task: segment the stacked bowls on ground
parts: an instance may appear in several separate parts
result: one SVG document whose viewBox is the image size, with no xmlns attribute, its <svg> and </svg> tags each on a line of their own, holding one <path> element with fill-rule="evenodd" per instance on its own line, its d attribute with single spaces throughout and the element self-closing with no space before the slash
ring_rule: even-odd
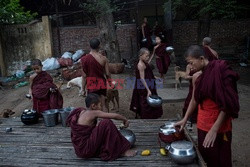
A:
<svg viewBox="0 0 250 167">
<path fill-rule="evenodd" d="M 192 142 L 186 141 L 185 139 L 185 135 L 183 131 L 177 131 L 179 130 L 175 128 L 174 125 L 175 122 L 171 121 L 169 121 L 164 124 L 165 125 L 160 126 L 159 131 L 159 137 L 162 142 L 166 143 L 167 146 L 164 148 L 169 151 L 170 155 L 173 160 L 174 161 L 179 164 L 188 164 L 193 162 L 196 156 L 193 146 Z"/>
</svg>

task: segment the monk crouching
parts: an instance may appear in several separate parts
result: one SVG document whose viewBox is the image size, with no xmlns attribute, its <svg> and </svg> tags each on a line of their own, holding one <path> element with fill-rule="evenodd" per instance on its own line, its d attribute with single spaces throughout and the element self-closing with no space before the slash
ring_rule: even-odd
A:
<svg viewBox="0 0 250 167">
<path fill-rule="evenodd" d="M 40 117 L 41 115 L 42 117 L 41 113 L 46 110 L 53 109 L 59 109 L 63 107 L 63 98 L 57 87 L 53 82 L 53 78 L 45 71 L 42 71 L 42 66 L 43 68 L 41 61 L 38 59 L 34 59 L 31 64 L 32 68 L 35 73 L 34 74 L 30 76 L 30 82 L 31 88 L 30 86 L 29 92 L 32 98 L 33 104 L 33 110 L 37 111 Z"/>
<path fill-rule="evenodd" d="M 114 124 L 110 119 L 122 120 L 125 127 L 129 126 L 128 120 L 123 116 L 119 114 L 113 113 L 107 113 L 100 111 L 101 107 L 101 102 L 100 98 L 97 94 L 91 93 L 86 96 L 85 102 L 87 108 L 78 108 L 71 112 L 67 120 L 67 124 L 71 127 L 71 138 L 75 151 L 76 155 L 81 158 L 86 158 L 99 157 L 103 160 L 108 161 L 114 160 L 122 156 L 134 156 L 137 152 L 129 149 L 131 146 L 129 142 L 125 137 L 121 135 L 117 128 Z M 104 118 L 102 119 L 97 126 L 97 118 Z"/>
</svg>

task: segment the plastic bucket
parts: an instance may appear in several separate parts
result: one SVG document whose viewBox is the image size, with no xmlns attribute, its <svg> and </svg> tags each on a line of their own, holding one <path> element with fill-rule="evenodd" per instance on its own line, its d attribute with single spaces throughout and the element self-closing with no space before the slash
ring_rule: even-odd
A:
<svg viewBox="0 0 250 167">
<path fill-rule="evenodd" d="M 52 110 L 47 110 L 42 113 L 44 120 L 45 126 L 50 127 L 52 127 L 56 125 L 57 123 L 58 125 L 58 109 L 50 109 Z"/>
<path fill-rule="evenodd" d="M 66 107 L 68 108 L 64 108 L 59 110 L 61 122 L 63 127 L 66 127 L 68 125 L 66 123 L 68 116 L 73 109 L 74 111 L 74 108 L 72 107 Z"/>
</svg>

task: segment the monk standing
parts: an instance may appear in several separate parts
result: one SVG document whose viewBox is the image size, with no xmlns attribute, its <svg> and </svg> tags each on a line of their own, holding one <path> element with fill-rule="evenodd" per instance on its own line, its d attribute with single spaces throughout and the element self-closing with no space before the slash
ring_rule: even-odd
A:
<svg viewBox="0 0 250 167">
<path fill-rule="evenodd" d="M 105 106 L 106 93 L 107 89 L 106 80 L 110 78 L 110 74 L 108 68 L 108 59 L 99 52 L 100 46 L 100 41 L 96 38 L 94 38 L 89 41 L 91 50 L 89 54 L 85 55 L 81 60 L 83 72 L 82 76 L 83 80 L 82 85 L 83 83 L 83 90 L 85 90 L 87 84 L 87 89 L 88 93 L 94 93 L 98 94 L 101 98 L 101 102 L 103 110 L 103 111 L 107 112 L 108 110 L 106 104 Z M 84 94 L 86 93 L 85 91 Z"/>
<path fill-rule="evenodd" d="M 142 37 L 144 38 L 141 40 L 145 40 L 146 38 L 146 42 L 142 41 L 141 47 L 145 47 L 149 49 L 153 48 L 152 47 L 151 32 L 151 30 L 148 24 L 147 18 L 145 16 L 141 27 Z"/>
<path fill-rule="evenodd" d="M 119 132 L 117 128 L 114 124 L 110 119 L 122 120 L 125 127 L 129 126 L 128 120 L 123 116 L 119 114 L 113 113 L 106 113 L 101 111 L 101 105 L 100 98 L 97 94 L 91 93 L 86 96 L 85 102 L 87 108 L 77 108 L 71 112 L 67 119 L 67 123 L 71 128 L 71 138 L 75 151 L 76 155 L 81 158 L 86 158 L 99 157 L 103 160 L 107 161 L 114 160 L 122 156 L 134 156 L 137 152 L 130 149 L 131 145 L 127 139 Z M 97 124 L 97 118 L 104 118 Z"/>
<path fill-rule="evenodd" d="M 238 117 L 239 107 L 239 102 L 236 82 L 238 79 L 238 74 L 233 71 L 232 70 L 225 61 L 221 60 L 211 61 L 210 62 L 202 50 L 199 46 L 194 45 L 189 47 L 186 53 L 186 59 L 193 69 L 200 72 L 195 73 L 193 76 L 193 95 L 184 118 L 180 122 L 176 122 L 175 126 L 181 126 L 182 130 L 192 112 L 198 104 L 198 115 L 197 119 L 198 137 L 198 147 L 205 161 L 209 167 L 219 167 L 224 166 L 228 167 L 232 166 L 231 152 L 232 130 L 232 119 Z"/>
<path fill-rule="evenodd" d="M 203 44 L 203 50 L 205 54 L 209 61 L 215 60 L 219 60 L 217 59 L 219 58 L 217 52 L 211 48 L 211 38 L 209 37 L 205 37 L 203 40 L 202 46 Z"/>
<path fill-rule="evenodd" d="M 37 111 L 40 117 L 43 111 L 51 109 L 59 109 L 63 107 L 63 98 L 61 94 L 58 90 L 56 85 L 53 83 L 53 79 L 46 71 L 42 71 L 42 64 L 40 60 L 38 59 L 34 59 L 31 64 L 31 66 L 35 73 L 34 74 L 30 76 L 30 82 L 31 88 L 30 86 L 29 92 L 32 98 L 33 102 L 33 110 Z"/>
<path fill-rule="evenodd" d="M 146 48 L 141 48 L 139 52 L 139 60 L 138 64 L 136 64 L 135 74 L 136 76 L 135 85 L 130 106 L 130 110 L 134 111 L 136 114 L 136 118 L 138 113 L 142 119 L 155 119 L 161 117 L 163 113 L 162 107 L 153 107 L 149 106 L 147 102 L 147 98 L 151 95 L 157 95 L 156 88 L 155 78 L 151 69 L 149 65 L 149 57 L 150 51 Z"/>
<path fill-rule="evenodd" d="M 154 48 L 153 53 L 150 59 L 150 62 L 155 54 L 156 56 L 156 64 L 161 78 L 164 79 L 164 74 L 166 74 L 168 70 L 168 68 L 171 62 L 170 57 L 170 52 L 169 54 L 166 50 L 167 44 L 163 43 L 163 38 L 159 36 L 156 36 L 156 44 L 157 44 Z"/>
</svg>

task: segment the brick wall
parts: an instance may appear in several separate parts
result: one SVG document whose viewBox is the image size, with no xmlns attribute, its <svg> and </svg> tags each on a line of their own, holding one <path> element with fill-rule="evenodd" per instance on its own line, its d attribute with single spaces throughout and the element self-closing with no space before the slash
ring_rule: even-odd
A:
<svg viewBox="0 0 250 167">
<path fill-rule="evenodd" d="M 93 26 L 82 26 L 80 27 L 64 27 L 60 28 L 60 34 L 61 54 L 62 54 L 67 51 L 75 51 L 79 49 L 82 49 L 86 51 L 89 51 L 89 40 L 94 37 L 98 37 L 99 33 L 99 29 L 97 27 Z M 135 54 L 136 52 L 136 31 L 135 27 L 137 27 L 133 24 L 125 24 L 127 25 L 122 25 L 118 26 L 116 31 L 118 39 L 121 56 L 123 58 L 130 58 L 134 52 Z M 58 43 L 57 32 L 56 28 L 53 28 L 52 32 L 54 57 L 60 57 L 58 49 Z"/>
</svg>

